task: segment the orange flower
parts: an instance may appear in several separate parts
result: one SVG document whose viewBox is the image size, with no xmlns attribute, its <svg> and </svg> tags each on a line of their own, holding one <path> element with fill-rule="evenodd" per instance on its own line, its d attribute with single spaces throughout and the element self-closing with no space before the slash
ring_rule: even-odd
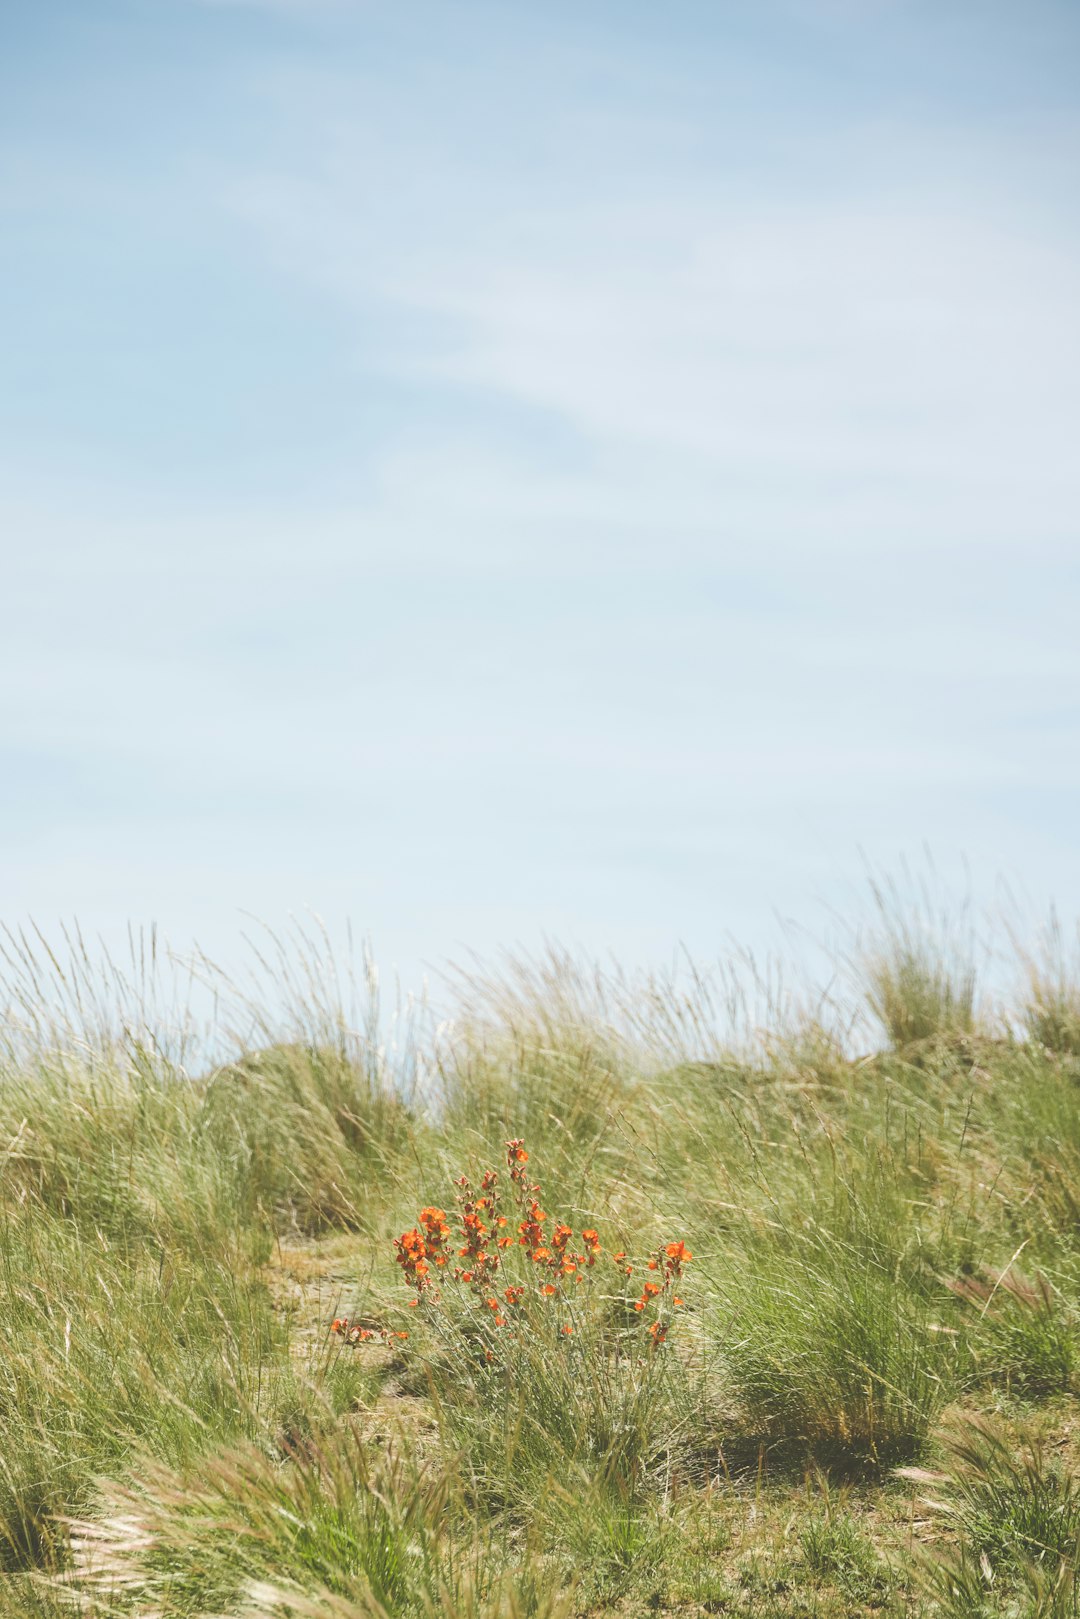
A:
<svg viewBox="0 0 1080 1619">
<path fill-rule="evenodd" d="M 543 1284 L 540 1290 L 541 1295 L 550 1297 L 556 1293 L 557 1290 L 554 1284 L 549 1283 Z"/>
<path fill-rule="evenodd" d="M 640 1312 L 644 1310 L 645 1306 L 643 1301 L 639 1300 L 634 1303 L 633 1307 L 635 1311 Z"/>
<path fill-rule="evenodd" d="M 684 1302 L 681 1297 L 675 1296 L 672 1301 L 674 1307 L 681 1307 Z"/>
<path fill-rule="evenodd" d="M 650 1259 L 648 1262 L 648 1270 L 655 1271 L 658 1267 L 658 1263 L 656 1259 Z"/>
<path fill-rule="evenodd" d="M 572 1335 L 573 1330 L 571 1326 L 567 1324 L 564 1324 L 561 1329 L 562 1334 L 567 1336 Z"/>
<path fill-rule="evenodd" d="M 666 1269 L 670 1277 L 678 1277 L 681 1273 L 682 1266 L 690 1262 L 694 1255 L 686 1248 L 685 1241 L 681 1241 L 668 1243 L 665 1249 L 666 1259 Z"/>
</svg>

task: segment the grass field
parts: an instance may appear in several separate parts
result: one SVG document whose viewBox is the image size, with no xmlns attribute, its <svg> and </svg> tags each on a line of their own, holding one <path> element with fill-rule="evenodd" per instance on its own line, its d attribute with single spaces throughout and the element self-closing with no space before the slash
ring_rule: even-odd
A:
<svg viewBox="0 0 1080 1619">
<path fill-rule="evenodd" d="M 753 1017 L 731 976 L 647 979 L 582 969 L 557 955 L 461 985 L 451 1022 L 418 1006 L 380 1012 L 372 976 L 345 982 L 318 939 L 269 947 L 248 990 L 199 965 L 197 1029 L 183 983 L 166 993 L 151 941 L 135 942 L 128 968 L 93 965 L 78 941 L 7 938 L 0 1102 L 0 1616 L 435 1616 L 458 1619 L 595 1614 L 1062 1616 L 1080 1612 L 1080 1437 L 1075 1402 L 1080 1301 L 1080 984 L 1058 934 L 1016 961 L 1008 1003 L 981 999 L 969 939 L 890 917 L 886 908 L 843 971 L 850 988 L 806 1010 L 779 996 Z"/>
</svg>

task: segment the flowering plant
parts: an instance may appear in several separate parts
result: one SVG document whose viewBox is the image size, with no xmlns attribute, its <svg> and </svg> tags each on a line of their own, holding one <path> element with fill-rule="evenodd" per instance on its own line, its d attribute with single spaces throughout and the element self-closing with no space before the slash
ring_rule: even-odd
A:
<svg viewBox="0 0 1080 1619">
<path fill-rule="evenodd" d="M 572 1339 L 602 1273 L 612 1278 L 619 1293 L 602 1295 L 618 1305 L 629 1329 L 655 1351 L 667 1340 L 676 1313 L 684 1304 L 677 1290 L 684 1269 L 693 1257 L 682 1239 L 663 1244 L 638 1265 L 621 1249 L 604 1261 L 599 1232 L 591 1226 L 577 1231 L 569 1221 L 553 1218 L 541 1206 L 541 1189 L 526 1167 L 530 1158 L 522 1138 L 506 1142 L 506 1189 L 496 1170 L 486 1170 L 477 1188 L 464 1174 L 455 1181 L 455 1212 L 432 1205 L 421 1209 L 417 1224 L 394 1240 L 395 1260 L 414 1295 L 409 1304 L 434 1318 L 452 1291 L 480 1324 L 486 1362 L 499 1359 L 499 1342 L 533 1325 L 541 1311 L 557 1316 L 559 1339 Z M 332 1329 L 351 1344 L 391 1336 L 385 1329 L 351 1329 L 347 1321 L 335 1321 Z M 639 1296 L 633 1300 L 626 1281 L 637 1272 L 643 1276 Z"/>
</svg>

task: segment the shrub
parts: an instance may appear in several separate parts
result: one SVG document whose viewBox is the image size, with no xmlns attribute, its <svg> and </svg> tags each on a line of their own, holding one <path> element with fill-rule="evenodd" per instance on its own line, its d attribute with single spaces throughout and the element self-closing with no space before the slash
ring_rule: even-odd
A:
<svg viewBox="0 0 1080 1619">
<path fill-rule="evenodd" d="M 688 1373 L 669 1342 L 685 1303 L 677 1290 L 692 1255 L 682 1239 L 668 1241 L 638 1262 L 621 1250 L 606 1254 L 596 1228 L 553 1218 L 541 1206 L 541 1187 L 530 1175 L 523 1140 L 507 1142 L 507 1187 L 495 1169 L 484 1172 L 477 1186 L 459 1176 L 454 1213 L 432 1205 L 394 1243 L 396 1261 L 415 1296 L 408 1338 L 413 1386 L 428 1388 L 436 1400 L 449 1444 L 464 1460 L 472 1488 L 489 1504 L 534 1513 L 537 1490 L 545 1478 L 572 1478 L 587 1492 L 595 1483 L 614 1480 L 636 1492 L 678 1435 L 673 1406 L 689 1399 Z M 339 1322 L 333 1326 L 350 1343 L 361 1344 L 392 1332 Z"/>
</svg>

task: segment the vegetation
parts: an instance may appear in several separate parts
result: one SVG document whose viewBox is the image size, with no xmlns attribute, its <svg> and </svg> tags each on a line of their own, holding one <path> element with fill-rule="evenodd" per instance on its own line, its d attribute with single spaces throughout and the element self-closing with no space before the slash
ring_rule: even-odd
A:
<svg viewBox="0 0 1080 1619">
<path fill-rule="evenodd" d="M 1080 1612 L 1080 1435 L 1073 1416 L 1080 1303 L 1080 987 L 1056 926 L 1033 956 L 1017 951 L 1014 1004 L 986 1009 L 969 932 L 896 915 L 882 892 L 876 933 L 849 955 L 862 977 L 844 1009 L 820 1001 L 805 1016 L 769 992 L 771 1015 L 756 1028 L 729 976 L 659 980 L 582 969 L 561 955 L 459 983 L 449 1018 L 410 1003 L 385 1013 L 370 964 L 353 984 L 317 935 L 259 949 L 255 982 L 241 989 L 203 960 L 180 972 L 151 939 L 135 941 L 125 969 L 96 961 L 80 940 L 6 939 L 0 1026 L 0 1618 L 272 1619 L 284 1616 L 552 1619 L 582 1614 L 941 1615 L 945 1619 L 1057 1619 Z"/>
</svg>

